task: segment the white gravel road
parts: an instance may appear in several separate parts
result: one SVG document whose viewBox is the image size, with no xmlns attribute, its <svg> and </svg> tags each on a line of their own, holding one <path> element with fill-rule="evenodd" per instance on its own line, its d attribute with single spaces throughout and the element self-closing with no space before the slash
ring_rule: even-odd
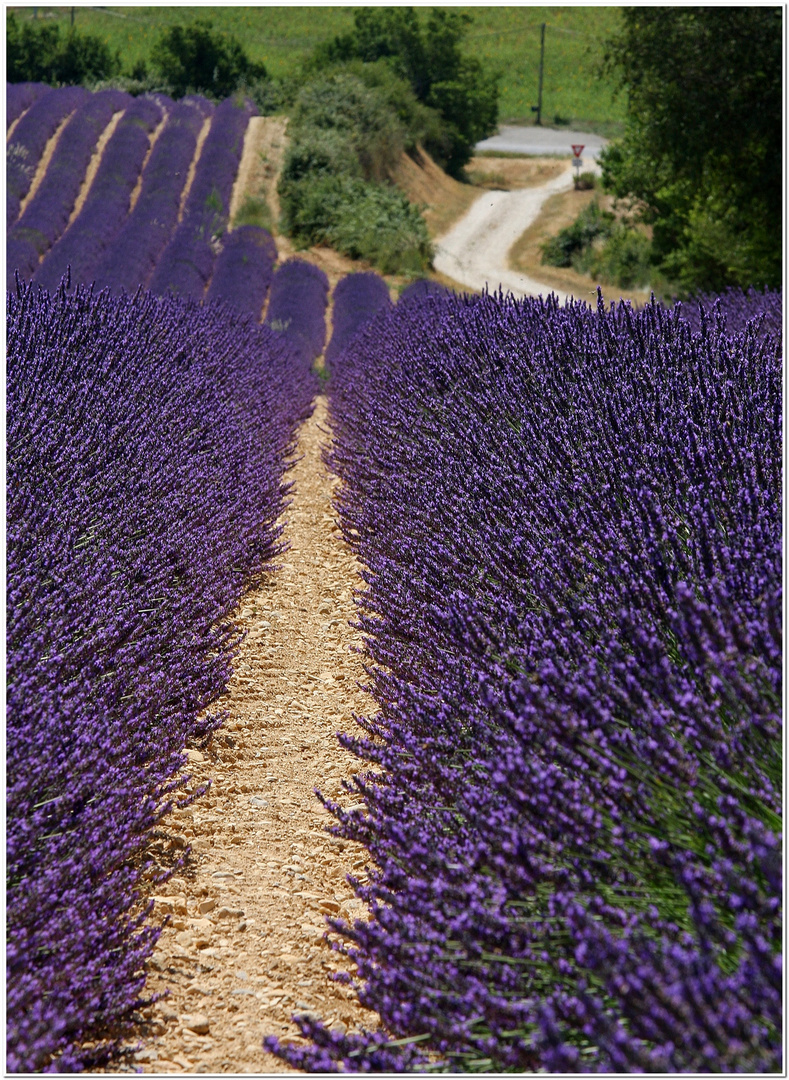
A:
<svg viewBox="0 0 789 1080">
<path fill-rule="evenodd" d="M 572 169 L 568 161 L 567 169 L 544 185 L 516 191 L 484 191 L 450 231 L 436 241 L 433 264 L 437 271 L 472 289 L 493 291 L 501 287 L 517 296 L 547 294 L 556 290 L 507 267 L 507 258 L 510 248 L 537 217 L 544 202 L 552 195 L 573 188 Z M 556 292 L 561 302 L 566 294 Z"/>
<path fill-rule="evenodd" d="M 475 149 L 541 155 L 545 154 L 568 155 L 567 169 L 557 177 L 541 186 L 517 191 L 484 191 L 451 230 L 436 241 L 434 268 L 470 289 L 494 291 L 500 287 L 518 296 L 557 293 L 561 302 L 569 295 L 508 268 L 508 251 L 526 229 L 536 220 L 545 201 L 555 193 L 569 190 L 573 183 L 571 148 L 573 143 L 584 145 L 582 169 L 599 173 L 596 157 L 606 140 L 594 134 L 535 127 L 502 126 L 497 135 L 478 144 Z"/>
</svg>

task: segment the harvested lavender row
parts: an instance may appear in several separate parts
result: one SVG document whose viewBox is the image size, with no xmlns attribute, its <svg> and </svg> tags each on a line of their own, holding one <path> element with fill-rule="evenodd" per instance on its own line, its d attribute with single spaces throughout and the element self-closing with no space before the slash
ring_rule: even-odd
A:
<svg viewBox="0 0 789 1080">
<path fill-rule="evenodd" d="M 244 137 L 250 116 L 256 113 L 250 101 L 228 98 L 217 107 L 197 165 L 181 222 L 162 256 L 149 284 L 151 290 L 160 295 L 170 293 L 191 299 L 202 299 L 213 272 L 215 257 L 213 243 L 226 227 L 233 185 L 238 169 L 243 148 Z"/>
<path fill-rule="evenodd" d="M 291 341 L 305 358 L 311 362 L 322 353 L 326 336 L 325 312 L 329 293 L 329 283 L 326 274 L 318 267 L 299 259 L 292 259 L 280 266 L 275 273 L 272 282 L 265 324 Z"/>
<path fill-rule="evenodd" d="M 154 146 L 144 171 L 138 199 L 125 224 L 96 266 L 94 277 L 98 288 L 110 287 L 115 294 L 125 291 L 130 293 L 140 286 L 146 286 L 177 225 L 181 199 L 190 166 L 195 154 L 198 136 L 205 118 L 205 111 L 193 101 L 176 103 L 164 98 L 163 106 L 168 110 L 167 121 Z"/>
<path fill-rule="evenodd" d="M 333 294 L 332 325 L 332 336 L 326 350 L 325 358 L 328 365 L 347 346 L 359 329 L 373 317 L 381 308 L 391 306 L 388 287 L 382 277 L 372 272 L 350 274 L 338 282 Z"/>
<path fill-rule="evenodd" d="M 150 98 L 141 97 L 134 100 L 122 117 L 105 148 L 99 166 L 85 202 L 75 220 L 42 261 L 32 280 L 53 292 L 71 267 L 71 282 L 75 285 L 93 282 L 95 270 L 102 256 L 122 227 L 129 214 L 130 198 L 150 145 L 150 136 L 162 117 L 162 108 Z"/>
<path fill-rule="evenodd" d="M 746 291 L 736 288 L 730 288 L 718 297 L 702 295 L 677 306 L 695 333 L 701 329 L 701 309 L 709 310 L 717 298 L 725 315 L 728 332 L 734 333 L 744 329 L 750 320 L 760 317 L 764 319 L 764 330 L 777 336 L 781 335 L 783 324 L 782 301 L 782 292 L 762 291 L 752 288 Z"/>
<path fill-rule="evenodd" d="M 28 82 L 14 84 L 6 83 L 7 121 L 7 129 L 45 93 L 52 89 L 47 84 L 41 83 Z"/>
<path fill-rule="evenodd" d="M 31 285 L 19 296 L 8 294 L 7 739 L 8 1071 L 79 1070 L 100 1064 L 111 1055 L 142 990 L 142 967 L 156 940 L 138 893 L 144 882 L 160 880 L 146 853 L 151 831 L 175 801 L 182 806 L 199 793 L 184 787 L 185 743 L 193 745 L 220 724 L 217 715 L 200 716 L 226 685 L 238 636 L 229 618 L 243 593 L 268 570 L 282 547 L 277 519 L 283 508 L 283 472 L 297 424 L 309 414 L 316 381 L 307 364 L 282 338 L 219 305 L 209 309 L 167 298 L 95 296 L 85 287 L 51 296 Z"/>
<path fill-rule="evenodd" d="M 223 301 L 231 304 L 241 311 L 251 314 L 259 322 L 272 279 L 277 255 L 276 243 L 265 229 L 250 225 L 240 227 L 224 237 L 205 301 Z"/>
<path fill-rule="evenodd" d="M 356 886 L 374 916 L 344 929 L 359 968 L 362 1004 L 378 1010 L 387 1035 L 345 1037 L 306 1017 L 301 1025 L 311 1047 L 274 1047 L 292 1066 L 316 1071 L 425 1068 L 419 1050 L 433 1050 L 454 1068 L 489 1071 L 750 1072 L 781 1070 L 781 595 L 781 339 L 754 324 L 731 335 L 721 311 L 705 314 L 695 336 L 682 315 L 653 304 L 640 311 L 484 296 L 414 299 L 374 318 L 331 365 L 332 463 L 344 483 L 338 505 L 345 535 L 367 568 L 359 612 L 374 663 L 372 687 L 381 712 L 366 722 L 369 737 L 341 738 L 366 764 L 350 790 L 365 810 L 336 811 L 340 834 L 366 842 L 373 866 L 369 886 Z M 402 1058 L 398 1040 L 417 1040 Z"/>
<path fill-rule="evenodd" d="M 7 282 L 12 283 L 15 269 L 28 281 L 39 265 L 40 257 L 45 254 L 66 228 L 99 137 L 116 112 L 128 107 L 133 101 L 130 95 L 114 90 L 105 90 L 92 95 L 77 110 L 63 130 L 40 185 L 21 216 L 7 236 Z"/>
<path fill-rule="evenodd" d="M 7 146 L 7 229 L 15 222 L 20 213 L 20 204 L 30 189 L 37 165 L 48 141 L 55 133 L 64 119 L 82 104 L 89 92 L 81 87 L 61 87 L 41 96 L 21 119 L 13 134 L 13 139 Z"/>
</svg>

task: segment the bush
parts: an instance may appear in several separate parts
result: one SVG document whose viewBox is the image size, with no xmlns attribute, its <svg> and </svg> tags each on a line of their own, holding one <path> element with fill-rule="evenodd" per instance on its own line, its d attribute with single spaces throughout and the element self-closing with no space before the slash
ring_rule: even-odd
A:
<svg viewBox="0 0 789 1080">
<path fill-rule="evenodd" d="M 7 80 L 12 83 L 31 82 L 43 82 L 52 85 L 79 85 L 98 80 L 110 78 L 121 71 L 119 52 L 113 53 L 101 39 L 93 35 L 83 34 L 72 27 L 63 40 L 57 25 L 24 23 L 20 26 L 14 14 L 7 14 Z"/>
<path fill-rule="evenodd" d="M 392 103 L 397 96 L 397 79 L 377 66 L 377 71 L 366 73 L 370 84 L 346 69 L 321 74 L 303 87 L 296 101 L 289 127 L 291 138 L 279 184 L 283 227 L 300 247 L 324 243 L 353 258 L 364 258 L 386 273 L 423 271 L 430 263 L 431 249 L 426 226 L 417 209 L 386 180 L 397 163 L 407 141 L 406 131 Z M 402 99 L 418 118 L 421 106 L 412 98 L 409 106 L 407 96 Z"/>
<path fill-rule="evenodd" d="M 162 77 L 172 88 L 173 97 L 179 98 L 190 92 L 202 93 L 219 100 L 234 94 L 243 84 L 256 80 L 264 80 L 268 77 L 264 65 L 251 62 L 240 43 L 234 37 L 213 30 L 213 25 L 209 20 L 199 19 L 188 26 L 174 26 L 164 31 L 153 49 L 152 60 Z"/>
<path fill-rule="evenodd" d="M 578 216 L 574 222 L 542 245 L 542 263 L 565 268 L 572 267 L 582 273 L 590 275 L 605 284 L 613 284 L 621 288 L 632 288 L 650 284 L 656 272 L 652 264 L 652 244 L 646 234 L 634 228 L 629 222 L 618 221 L 612 212 L 603 210 L 596 201 L 589 204 Z"/>
<path fill-rule="evenodd" d="M 592 202 L 578 216 L 573 224 L 563 229 L 555 236 L 542 245 L 542 263 L 564 268 L 572 266 L 574 257 L 589 247 L 600 237 L 605 238 L 611 234 L 614 218 L 612 213 L 600 209 L 598 202 Z"/>
<path fill-rule="evenodd" d="M 404 130 L 382 92 L 367 86 L 358 78 L 348 73 L 340 72 L 312 80 L 303 88 L 296 101 L 291 120 L 291 131 L 301 141 L 315 142 L 317 133 L 336 132 L 346 137 L 359 163 L 366 179 L 383 180 L 397 164 L 405 144 Z"/>
<path fill-rule="evenodd" d="M 432 251 L 425 223 L 418 211 L 397 188 L 391 185 L 370 183 L 355 177 L 324 175 L 295 186 L 288 204 L 287 226 L 297 245 L 303 247 L 323 243 L 354 259 L 365 259 L 385 273 L 417 273 L 427 268 L 431 262 Z"/>
<path fill-rule="evenodd" d="M 462 55 L 460 45 L 471 20 L 466 13 L 433 8 L 424 20 L 420 20 L 412 7 L 359 8 L 354 14 L 354 30 L 319 46 L 313 57 L 312 64 L 326 66 L 356 60 L 368 64 L 383 60 L 399 76 L 409 83 L 417 100 L 441 116 L 443 131 L 431 127 L 425 134 L 424 146 L 450 173 L 457 175 L 472 156 L 474 143 L 495 131 L 498 112 L 498 76 L 485 72 L 478 60 Z"/>
</svg>

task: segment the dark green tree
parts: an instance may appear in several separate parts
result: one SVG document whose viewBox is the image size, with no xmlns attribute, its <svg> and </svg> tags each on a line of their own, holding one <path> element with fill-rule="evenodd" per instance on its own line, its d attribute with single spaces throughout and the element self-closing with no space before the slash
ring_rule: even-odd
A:
<svg viewBox="0 0 789 1080">
<path fill-rule="evenodd" d="M 360 60 L 368 64 L 384 59 L 410 84 L 418 101 L 435 110 L 443 120 L 443 134 L 429 137 L 426 146 L 451 173 L 457 174 L 472 156 L 474 143 L 495 131 L 498 112 L 498 87 L 496 74 L 484 71 L 478 59 L 462 54 L 462 40 L 472 19 L 467 14 L 449 9 L 432 9 L 426 19 L 420 19 L 411 7 L 366 7 L 355 11 L 353 30 L 326 43 L 316 50 L 315 61 L 318 65 Z"/>
<path fill-rule="evenodd" d="M 152 50 L 152 60 L 162 77 L 172 89 L 173 96 L 179 98 L 190 92 L 201 93 L 219 99 L 227 98 L 246 83 L 267 78 L 266 66 L 251 61 L 238 41 L 230 35 L 215 31 L 210 20 L 198 19 L 186 26 L 178 25 L 165 30 Z"/>
<path fill-rule="evenodd" d="M 623 30 L 609 45 L 606 63 L 629 96 L 625 137 L 601 155 L 604 183 L 618 196 L 639 199 L 643 219 L 653 225 L 653 258 L 663 273 L 687 291 L 717 290 L 728 285 L 779 285 L 782 266 L 782 8 L 781 7 L 644 7 L 623 9 Z"/>
<path fill-rule="evenodd" d="M 12 82 L 42 82 L 52 85 L 79 85 L 109 78 L 119 73 L 121 65 L 118 53 L 113 53 L 104 41 L 94 35 L 81 33 L 72 27 L 63 37 L 57 25 L 26 21 L 20 24 L 13 13 L 7 13 L 7 81 Z"/>
</svg>

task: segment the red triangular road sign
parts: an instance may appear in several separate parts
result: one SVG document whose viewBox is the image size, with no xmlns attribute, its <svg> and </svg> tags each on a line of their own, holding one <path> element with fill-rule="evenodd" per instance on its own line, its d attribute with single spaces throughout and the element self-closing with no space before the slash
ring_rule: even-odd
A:
<svg viewBox="0 0 789 1080">
<path fill-rule="evenodd" d="M 573 144 L 572 149 L 574 157 L 579 158 L 584 148 L 584 144 Z"/>
</svg>

